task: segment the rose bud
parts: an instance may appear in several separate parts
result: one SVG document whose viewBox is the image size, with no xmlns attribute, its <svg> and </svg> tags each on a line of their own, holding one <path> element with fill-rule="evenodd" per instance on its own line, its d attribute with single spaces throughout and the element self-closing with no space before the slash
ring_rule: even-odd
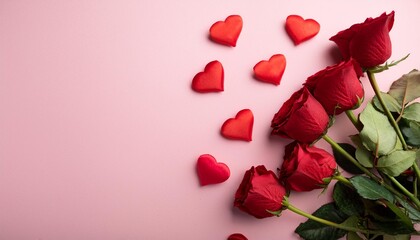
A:
<svg viewBox="0 0 420 240">
<path fill-rule="evenodd" d="M 327 129 L 329 121 L 328 115 L 321 104 L 313 97 L 306 87 L 304 87 L 297 91 L 285 102 L 274 116 L 272 120 L 271 127 L 273 128 L 271 134 L 293 139 L 303 143 L 312 143 L 324 134 Z"/>
<path fill-rule="evenodd" d="M 284 160 L 279 171 L 280 177 L 280 181 L 289 189 L 300 192 L 305 191 L 309 191 L 316 189 L 323 188 L 325 178 L 329 178 L 333 176 L 337 165 L 333 156 L 324 150 L 313 146 L 312 147 L 306 144 L 302 144 L 295 141 L 285 146 L 285 151 Z"/>
<path fill-rule="evenodd" d="M 282 207 L 282 202 L 283 198 L 286 194 L 286 190 L 279 182 L 279 180 L 273 171 L 269 171 L 262 165 L 253 167 L 245 173 L 244 177 L 235 195 L 234 206 L 247 213 L 257 218 L 264 218 L 274 216 L 273 214 L 267 211 L 279 211 Z"/>
<path fill-rule="evenodd" d="M 373 67 L 383 63 L 391 56 L 392 50 L 389 32 L 392 29 L 394 21 L 394 10 L 389 14 L 383 13 L 382 15 L 376 18 L 367 18 L 364 23 L 354 24 L 348 29 L 339 32 L 334 36 L 329 39 L 336 43 L 342 54 L 345 59 L 354 58 L 362 67 L 367 68 Z"/>
<path fill-rule="evenodd" d="M 313 95 L 321 104 L 329 115 L 339 114 L 346 110 L 349 110 L 359 106 L 360 102 L 364 95 L 364 90 L 359 78 L 363 74 L 359 65 L 352 59 L 326 68 L 318 72 L 307 79 L 305 85 Z"/>
</svg>

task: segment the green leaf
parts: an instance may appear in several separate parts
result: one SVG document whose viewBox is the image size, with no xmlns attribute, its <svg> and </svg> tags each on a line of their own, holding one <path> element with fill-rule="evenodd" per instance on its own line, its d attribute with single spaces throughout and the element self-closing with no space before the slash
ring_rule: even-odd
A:
<svg viewBox="0 0 420 240">
<path fill-rule="evenodd" d="M 420 147 L 420 103 L 416 102 L 407 106 L 404 111 L 402 116 L 402 120 L 400 120 L 398 124 L 405 139 L 408 145 L 416 147 Z"/>
<path fill-rule="evenodd" d="M 326 225 L 309 219 L 305 222 L 300 224 L 295 231 L 302 238 L 308 240 L 335 240 L 340 238 L 344 236 L 347 232 L 343 230 Z M 313 215 L 336 223 L 342 223 L 346 220 L 348 216 L 340 211 L 333 202 L 324 205 L 314 212 Z"/>
<path fill-rule="evenodd" d="M 420 213 L 416 208 L 412 207 L 409 203 L 402 199 L 398 198 L 398 201 L 406 210 L 410 219 L 415 222 L 420 222 Z"/>
<path fill-rule="evenodd" d="M 420 149 L 417 149 L 416 154 L 416 161 L 417 165 L 420 165 Z"/>
<path fill-rule="evenodd" d="M 385 233 L 390 235 L 409 234 L 414 232 L 414 229 L 406 226 L 405 224 L 398 220 L 388 221 L 376 221 L 372 220 L 371 223 L 372 227 L 384 232 Z"/>
<path fill-rule="evenodd" d="M 411 236 L 409 235 L 384 235 L 383 238 L 383 240 L 410 240 L 411 238 Z"/>
<path fill-rule="evenodd" d="M 404 75 L 400 78 L 394 82 L 392 84 L 388 93 L 398 101 L 401 105 L 405 105 L 405 104 L 414 100 L 419 97 L 420 97 L 420 72 L 417 70 L 413 70 L 409 73 Z"/>
<path fill-rule="evenodd" d="M 366 207 L 366 215 L 369 220 L 368 225 L 370 229 L 374 229 L 380 231 L 385 233 L 383 234 L 394 235 L 413 233 L 414 229 L 412 224 L 406 224 L 411 220 L 403 220 L 396 214 L 396 210 L 389 207 L 394 205 L 386 205 L 388 201 L 382 200 L 377 201 L 365 201 Z"/>
<path fill-rule="evenodd" d="M 346 240 L 363 240 L 366 238 L 361 238 L 357 233 L 353 232 L 348 232 L 347 237 L 346 235 Z"/>
<path fill-rule="evenodd" d="M 394 177 L 399 175 L 406 170 L 412 166 L 416 158 L 416 152 L 413 151 L 397 150 L 386 156 L 383 156 L 378 159 L 377 166 L 376 164 L 377 169 L 386 174 Z"/>
<path fill-rule="evenodd" d="M 361 230 L 364 229 L 366 230 L 366 228 L 361 228 L 361 225 L 359 224 L 361 221 L 360 217 L 355 215 L 349 217 L 343 222 L 338 225 L 345 227 L 349 227 L 356 228 Z"/>
<path fill-rule="evenodd" d="M 350 135 L 350 138 L 353 144 L 357 146 L 357 147 L 362 146 L 362 141 L 361 143 L 360 135 L 358 134 L 354 134 L 356 135 Z"/>
<path fill-rule="evenodd" d="M 372 152 L 371 152 L 364 147 L 363 146 L 356 149 L 356 151 L 355 156 L 357 160 L 358 160 L 360 164 L 364 166 L 364 167 L 371 168 L 373 167 L 373 157 Z"/>
<path fill-rule="evenodd" d="M 395 215 L 398 216 L 399 220 L 403 223 L 409 228 L 413 228 L 413 225 L 410 218 L 402 211 L 399 207 L 392 203 L 387 201 L 384 201 L 384 202 L 389 209 L 394 212 Z"/>
<path fill-rule="evenodd" d="M 420 147 L 420 122 L 411 121 L 403 119 L 403 120 L 399 122 L 399 125 L 402 133 L 408 145 L 416 147 Z"/>
<path fill-rule="evenodd" d="M 358 194 L 355 190 L 351 188 L 340 182 L 337 182 L 334 187 L 333 194 L 333 198 L 336 204 L 340 211 L 350 216 L 355 215 L 362 215 L 364 211 L 364 208 L 363 203 Z"/>
<path fill-rule="evenodd" d="M 347 172 L 354 174 L 363 174 L 363 171 L 362 171 L 355 165 L 351 162 L 343 155 L 340 152 L 333 148 L 333 154 L 338 165 L 342 168 Z M 356 148 L 351 145 L 352 144 L 344 143 L 338 143 L 346 152 L 353 156 L 355 156 L 355 154 Z"/>
<path fill-rule="evenodd" d="M 392 151 L 395 147 L 397 143 L 397 136 L 395 131 L 385 115 L 376 110 L 373 106 L 372 103 L 368 103 L 364 110 L 360 115 L 360 120 L 364 126 L 360 134 L 363 144 L 366 148 L 374 153 L 378 153 L 378 156 L 386 155 Z"/>
<path fill-rule="evenodd" d="M 411 104 L 405 108 L 405 109 L 402 116 L 405 119 L 413 121 L 420 122 L 420 102 L 416 102 L 416 103 Z"/>
<path fill-rule="evenodd" d="M 389 111 L 394 112 L 400 113 L 402 108 L 402 105 L 394 98 L 389 94 L 388 93 L 380 92 L 381 96 L 386 106 L 389 110 Z M 385 112 L 377 96 L 375 95 L 372 100 L 375 107 L 377 109 L 382 112 Z"/>
<path fill-rule="evenodd" d="M 356 190 L 360 196 L 366 199 L 373 200 L 385 199 L 391 202 L 393 202 L 394 198 L 392 193 L 384 187 L 380 185 L 366 176 L 356 176 L 349 179 L 350 181 L 356 189 Z"/>
</svg>

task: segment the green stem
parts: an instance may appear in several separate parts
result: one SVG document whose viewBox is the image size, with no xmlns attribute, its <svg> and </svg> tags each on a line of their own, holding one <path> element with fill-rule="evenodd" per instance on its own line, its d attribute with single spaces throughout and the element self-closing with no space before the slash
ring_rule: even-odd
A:
<svg viewBox="0 0 420 240">
<path fill-rule="evenodd" d="M 379 232 L 362 229 L 349 226 L 342 225 L 322 218 L 317 217 L 302 210 L 292 205 L 287 201 L 289 200 L 283 200 L 282 204 L 285 207 L 289 210 L 297 214 L 305 217 L 312 220 L 329 226 L 347 231 L 364 233 L 365 234 L 372 234 L 377 233 Z"/>
<path fill-rule="evenodd" d="M 395 131 L 403 146 L 403 149 L 407 151 L 408 147 L 403 136 L 401 131 L 397 123 L 389 110 L 386 105 L 381 95 L 374 73 L 367 71 L 368 77 L 372 87 L 382 107 L 383 108 L 388 119 Z M 420 208 L 420 202 L 418 198 L 414 195 L 412 194 L 394 178 L 390 177 L 391 181 L 408 197 L 415 203 L 418 208 Z M 420 177 L 420 171 L 416 163 L 414 163 L 412 167 L 416 174 L 417 178 Z"/>
<path fill-rule="evenodd" d="M 420 202 L 418 198 L 410 192 L 402 185 L 393 177 L 389 176 L 389 178 L 393 184 L 397 186 L 408 198 L 414 202 L 418 209 L 419 207 L 420 209 Z"/>
<path fill-rule="evenodd" d="M 346 151 L 337 143 L 327 135 L 325 133 L 322 138 L 329 143 L 332 147 L 334 149 L 344 156 L 347 159 L 355 165 L 362 171 L 367 175 L 376 181 L 380 181 L 380 179 L 366 168 L 360 164 L 357 160 Z"/>
<path fill-rule="evenodd" d="M 343 183 L 344 184 L 348 186 L 353 187 L 353 186 L 349 180 L 340 174 L 341 175 L 334 175 L 333 178 L 334 179 L 338 181 Z"/>
<path fill-rule="evenodd" d="M 339 152 L 355 165 L 368 176 L 379 184 L 383 186 L 397 196 L 404 198 L 402 194 L 394 189 L 393 187 L 387 184 L 380 178 L 371 172 L 366 168 L 360 164 L 357 160 L 346 151 L 343 148 L 327 135 L 325 133 L 322 138 L 330 144 L 335 150 Z M 408 192 L 410 195 L 412 194 Z"/>
<path fill-rule="evenodd" d="M 407 151 L 408 147 L 402 134 L 399 127 L 391 113 L 387 107 L 381 95 L 374 73 L 367 71 L 367 74 L 372 87 L 389 121 L 396 132 L 398 137 L 403 145 L 403 149 Z"/>
<path fill-rule="evenodd" d="M 346 110 L 345 112 L 347 116 L 359 132 L 361 131 L 363 127 L 355 115 L 352 110 Z"/>
<path fill-rule="evenodd" d="M 412 166 L 413 169 L 415 173 L 417 179 L 419 179 L 420 177 L 420 170 L 416 162 L 417 161 L 415 161 Z"/>
</svg>

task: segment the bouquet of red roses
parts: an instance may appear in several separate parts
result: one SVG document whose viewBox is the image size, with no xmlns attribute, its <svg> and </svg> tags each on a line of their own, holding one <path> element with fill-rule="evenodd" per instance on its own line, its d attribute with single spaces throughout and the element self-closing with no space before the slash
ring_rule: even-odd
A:
<svg viewBox="0 0 420 240">
<path fill-rule="evenodd" d="M 420 95 L 420 72 L 416 70 L 409 72 L 393 83 L 387 92 L 383 92 L 378 88 L 375 75 L 396 65 L 408 56 L 398 61 L 386 63 L 391 55 L 391 42 L 389 34 L 394 22 L 394 11 L 355 25 L 338 33 L 329 39 L 336 43 L 344 60 L 336 65 L 330 66 L 310 76 L 299 90 L 292 94 L 275 115 L 271 123 L 272 134 L 294 140 L 285 149 L 284 160 L 277 174 L 261 165 L 253 167 L 247 171 L 235 195 L 234 205 L 257 218 L 264 218 L 279 215 L 285 210 L 289 210 L 308 218 L 306 222 L 300 224 L 295 231 L 302 238 L 312 240 L 338 239 L 347 235 L 347 239 L 410 239 L 411 236 L 420 234 L 415 228 L 415 224 L 420 221 L 420 194 L 418 190 L 420 182 L 420 103 L 415 101 Z M 289 203 L 288 196 L 294 192 L 309 191 L 325 187 L 334 182 L 333 201 L 322 206 L 312 214 L 307 213 Z M 352 144 L 336 142 L 327 135 L 328 129 L 334 123 L 334 116 L 345 112 L 355 127 L 355 134 L 350 136 Z M 364 89 L 360 79 L 366 75 L 376 95 L 372 99 L 364 100 Z M 330 144 L 334 155 L 313 145 L 321 138 Z M 361 106 L 362 101 L 367 101 L 358 115 L 352 111 Z M 345 171 L 343 176 L 341 169 Z"/>
</svg>

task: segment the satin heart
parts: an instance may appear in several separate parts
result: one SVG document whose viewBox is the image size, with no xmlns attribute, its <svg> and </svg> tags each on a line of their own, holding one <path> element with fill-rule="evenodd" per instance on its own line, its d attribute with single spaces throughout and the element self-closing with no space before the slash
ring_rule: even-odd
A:
<svg viewBox="0 0 420 240">
<path fill-rule="evenodd" d="M 320 24 L 316 21 L 312 19 L 309 19 L 305 20 L 301 17 L 297 15 L 291 15 L 287 17 L 285 27 L 288 34 L 293 41 L 295 45 L 297 45 L 317 35 L 320 30 Z"/>
<path fill-rule="evenodd" d="M 219 21 L 215 23 L 211 26 L 209 31 L 211 40 L 212 40 L 217 43 L 230 46 L 235 47 L 243 26 L 242 18 L 238 15 L 231 15 L 226 18 L 225 21 Z"/>
<path fill-rule="evenodd" d="M 252 141 L 252 132 L 254 119 L 252 111 L 248 109 L 244 109 L 240 111 L 239 111 L 236 116 L 235 118 L 231 118 L 225 121 L 222 126 L 221 129 L 221 134 L 225 137 L 229 139 L 249 141 Z"/>
<path fill-rule="evenodd" d="M 230 176 L 230 171 L 227 165 L 226 164 L 217 162 L 215 158 L 212 155 L 208 154 L 204 154 L 199 157 L 197 161 L 196 167 L 197 173 L 200 183 L 201 186 L 203 186 L 211 184 L 216 184 L 221 183 L 227 180 Z"/>
<path fill-rule="evenodd" d="M 233 233 L 235 234 L 231 234 L 228 238 L 227 240 L 248 240 L 243 234 L 239 233 Z"/>
<path fill-rule="evenodd" d="M 206 65 L 204 71 L 196 74 L 192 81 L 192 89 L 198 92 L 204 93 L 209 92 L 219 92 L 224 90 L 224 70 L 222 64 L 218 61 L 216 60 L 211 62 Z"/>
<path fill-rule="evenodd" d="M 278 54 L 274 55 L 267 61 L 264 60 L 259 62 L 253 67 L 255 78 L 263 82 L 271 83 L 275 85 L 279 85 L 282 77 L 285 70 L 286 64 L 286 60 L 283 54 Z"/>
</svg>

